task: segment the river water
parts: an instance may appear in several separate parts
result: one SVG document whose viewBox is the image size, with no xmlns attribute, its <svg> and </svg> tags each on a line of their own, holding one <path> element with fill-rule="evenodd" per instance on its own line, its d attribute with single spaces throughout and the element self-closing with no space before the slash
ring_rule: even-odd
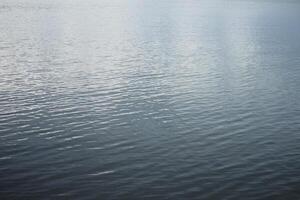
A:
<svg viewBox="0 0 300 200">
<path fill-rule="evenodd" d="M 109 199 L 160 199 L 233 199 L 300 199 L 300 15 L 300 4 L 296 2 L 235 0 L 86 0 L 1 0 L 0 5 L 0 199 Z"/>
</svg>

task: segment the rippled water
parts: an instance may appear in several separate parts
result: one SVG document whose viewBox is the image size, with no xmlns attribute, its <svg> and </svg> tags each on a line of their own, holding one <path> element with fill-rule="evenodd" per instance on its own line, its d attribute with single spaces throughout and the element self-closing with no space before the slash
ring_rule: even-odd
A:
<svg viewBox="0 0 300 200">
<path fill-rule="evenodd" d="M 300 8 L 300 4 L 295 2 L 235 0 L 223 1 L 179 0 L 42 0 L 1 0 L 0 7 L 0 199 L 214 199 L 279 199 L 290 200 L 300 199 Z"/>
</svg>

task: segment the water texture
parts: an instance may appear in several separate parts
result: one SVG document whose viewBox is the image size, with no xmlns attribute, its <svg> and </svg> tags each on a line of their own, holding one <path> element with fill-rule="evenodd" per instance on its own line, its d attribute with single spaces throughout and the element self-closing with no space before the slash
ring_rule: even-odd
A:
<svg viewBox="0 0 300 200">
<path fill-rule="evenodd" d="M 99 199 L 103 200 L 144 199 L 210 199 L 235 200 L 266 199 L 295 200 L 300 198 L 300 4 L 296 2 L 276 1 L 225 0 L 221 1 L 176 0 L 1 0 L 0 5 L 0 199 Z"/>
</svg>

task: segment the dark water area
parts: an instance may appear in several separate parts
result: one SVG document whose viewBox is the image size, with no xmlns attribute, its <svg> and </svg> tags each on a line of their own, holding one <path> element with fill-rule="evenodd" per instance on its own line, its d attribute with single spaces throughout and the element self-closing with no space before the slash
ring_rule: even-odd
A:
<svg viewBox="0 0 300 200">
<path fill-rule="evenodd" d="M 0 0 L 0 199 L 99 199 L 103 200 L 142 199 L 195 199 L 250 200 L 254 199 L 291 200 L 300 199 L 300 4 L 296 2 L 275 1 L 227 0 L 219 1 L 177 0 Z"/>
</svg>

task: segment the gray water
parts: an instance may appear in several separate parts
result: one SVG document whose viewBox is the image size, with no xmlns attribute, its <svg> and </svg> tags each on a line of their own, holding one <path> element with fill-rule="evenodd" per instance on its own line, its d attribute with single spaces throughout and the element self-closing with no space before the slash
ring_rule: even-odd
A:
<svg viewBox="0 0 300 200">
<path fill-rule="evenodd" d="M 227 0 L 220 1 L 178 0 L 1 0 L 0 5 L 0 199 L 99 199 L 103 200 L 142 199 L 216 199 L 229 200 L 268 199 L 293 200 L 300 199 L 300 4 L 296 2 L 274 1 Z"/>
</svg>

